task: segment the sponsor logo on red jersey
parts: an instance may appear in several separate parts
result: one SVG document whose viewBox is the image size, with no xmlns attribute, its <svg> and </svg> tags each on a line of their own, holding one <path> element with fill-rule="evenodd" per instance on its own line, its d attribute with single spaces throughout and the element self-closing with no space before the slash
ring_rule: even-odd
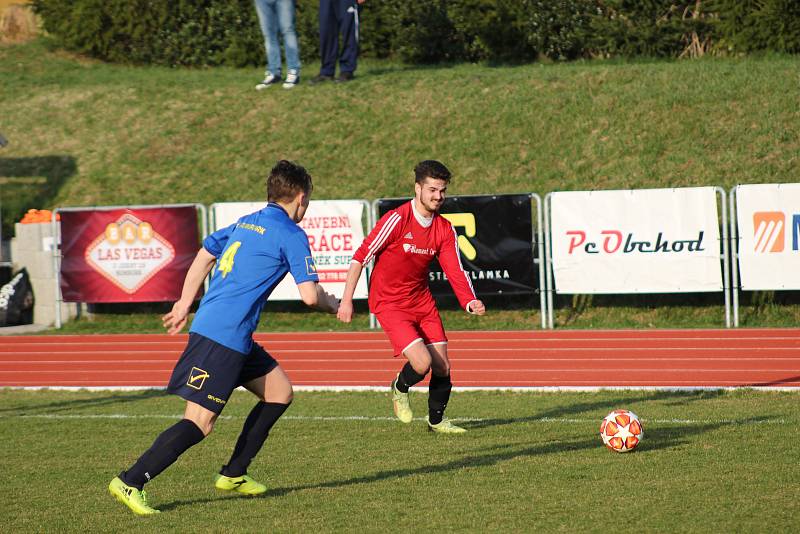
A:
<svg viewBox="0 0 800 534">
<path fill-rule="evenodd" d="M 417 248 L 414 244 L 408 243 L 404 243 L 403 248 L 404 252 L 409 253 L 427 255 L 434 255 L 435 251 L 431 249 L 427 248 Z"/>
</svg>

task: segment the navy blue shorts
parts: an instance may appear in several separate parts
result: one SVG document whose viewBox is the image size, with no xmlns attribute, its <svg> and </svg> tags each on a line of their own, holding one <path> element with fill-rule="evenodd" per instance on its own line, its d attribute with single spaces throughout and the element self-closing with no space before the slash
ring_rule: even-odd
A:
<svg viewBox="0 0 800 534">
<path fill-rule="evenodd" d="M 236 388 L 254 379 L 265 375 L 278 366 L 278 362 L 257 343 L 253 342 L 252 348 L 249 354 L 244 354 L 224 346 L 197 333 L 190 333 L 188 344 L 175 366 L 167 388 L 168 392 L 179 396 L 188 401 L 194 402 L 218 414 L 222 411 L 230 396 Z"/>
</svg>

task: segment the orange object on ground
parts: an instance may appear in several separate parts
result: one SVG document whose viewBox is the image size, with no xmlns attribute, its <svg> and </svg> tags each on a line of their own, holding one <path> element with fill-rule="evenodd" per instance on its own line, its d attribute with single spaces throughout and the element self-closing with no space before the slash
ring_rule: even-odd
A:
<svg viewBox="0 0 800 534">
<path fill-rule="evenodd" d="M 47 223 L 51 222 L 52 218 L 52 212 L 49 210 L 45 210 L 29 209 L 23 217 L 20 222 L 22 224 L 43 223 Z M 56 220 L 60 220 L 60 216 L 57 213 Z"/>
</svg>

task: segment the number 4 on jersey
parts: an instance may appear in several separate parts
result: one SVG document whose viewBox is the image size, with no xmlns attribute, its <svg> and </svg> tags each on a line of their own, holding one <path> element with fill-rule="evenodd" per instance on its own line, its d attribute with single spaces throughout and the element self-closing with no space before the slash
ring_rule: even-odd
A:
<svg viewBox="0 0 800 534">
<path fill-rule="evenodd" d="M 234 264 L 234 258 L 241 245 L 241 241 L 236 241 L 231 244 L 220 257 L 217 269 L 222 273 L 223 279 L 232 271 Z"/>
</svg>

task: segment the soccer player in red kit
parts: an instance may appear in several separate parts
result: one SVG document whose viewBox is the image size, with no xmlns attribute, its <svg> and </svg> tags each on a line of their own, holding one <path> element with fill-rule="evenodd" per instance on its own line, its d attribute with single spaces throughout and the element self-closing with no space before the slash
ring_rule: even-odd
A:
<svg viewBox="0 0 800 534">
<path fill-rule="evenodd" d="M 484 303 L 476 298 L 471 282 L 461 263 L 455 230 L 449 221 L 439 215 L 451 177 L 450 171 L 439 161 L 425 160 L 415 167 L 415 198 L 386 214 L 378 222 L 353 256 L 337 316 L 342 322 L 350 322 L 353 315 L 353 295 L 364 265 L 374 259 L 375 263 L 370 280 L 369 306 L 389 338 L 396 355 L 404 355 L 408 360 L 391 385 L 394 414 L 404 423 L 410 423 L 413 417 L 408 397 L 409 388 L 422 380 L 431 371 L 426 422 L 430 430 L 442 433 L 461 433 L 466 431 L 443 416 L 452 387 L 446 337 L 438 311 L 428 285 L 429 266 L 434 257 L 438 259 L 462 307 L 469 313 L 480 315 L 485 313 Z"/>
</svg>

